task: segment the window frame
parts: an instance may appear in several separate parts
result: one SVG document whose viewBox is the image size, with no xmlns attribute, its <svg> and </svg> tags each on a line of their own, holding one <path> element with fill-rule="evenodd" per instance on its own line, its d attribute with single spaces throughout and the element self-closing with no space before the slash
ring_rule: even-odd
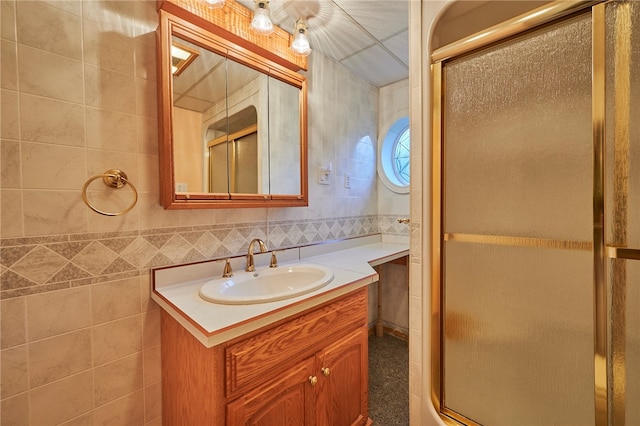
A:
<svg viewBox="0 0 640 426">
<path fill-rule="evenodd" d="M 409 193 L 410 187 L 410 182 L 404 185 L 404 179 L 398 178 L 395 162 L 395 150 L 400 137 L 407 131 L 409 131 L 409 156 L 410 154 L 411 136 L 410 121 L 407 113 L 402 113 L 392 118 L 384 128 L 384 131 L 380 133 L 378 140 L 378 152 L 377 167 L 378 175 L 385 186 L 390 190 L 396 193 L 404 194 Z M 409 168 L 410 166 L 410 157 L 409 159 Z"/>
</svg>

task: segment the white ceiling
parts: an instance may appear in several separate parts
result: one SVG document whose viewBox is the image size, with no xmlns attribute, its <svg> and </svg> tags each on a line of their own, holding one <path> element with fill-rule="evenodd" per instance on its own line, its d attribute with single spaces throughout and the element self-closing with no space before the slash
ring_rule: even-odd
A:
<svg viewBox="0 0 640 426">
<path fill-rule="evenodd" d="M 409 0 L 270 0 L 271 16 L 273 22 L 289 33 L 293 33 L 295 20 L 300 17 L 306 18 L 308 26 L 308 33 L 313 55 L 317 52 L 342 64 L 376 86 L 381 87 L 408 77 L 409 60 L 408 56 L 408 12 Z M 253 9 L 254 4 L 253 0 L 237 0 L 243 6 Z"/>
</svg>

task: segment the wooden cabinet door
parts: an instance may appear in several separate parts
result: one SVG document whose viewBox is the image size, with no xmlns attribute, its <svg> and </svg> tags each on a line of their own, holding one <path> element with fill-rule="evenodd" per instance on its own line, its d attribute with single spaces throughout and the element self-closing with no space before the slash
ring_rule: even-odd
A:
<svg viewBox="0 0 640 426">
<path fill-rule="evenodd" d="M 340 426 L 363 425 L 368 423 L 368 372 L 367 331 L 366 327 L 361 327 L 330 345 L 319 354 L 320 371 L 318 371 L 318 424 L 322 426 Z"/>
<path fill-rule="evenodd" d="M 283 374 L 279 377 L 255 388 L 233 401 L 227 404 L 227 425 L 232 426 L 248 425 L 255 426 L 311 426 L 316 425 L 316 391 L 317 371 L 315 358 L 311 357 L 289 368 L 283 365 L 281 370 Z"/>
</svg>

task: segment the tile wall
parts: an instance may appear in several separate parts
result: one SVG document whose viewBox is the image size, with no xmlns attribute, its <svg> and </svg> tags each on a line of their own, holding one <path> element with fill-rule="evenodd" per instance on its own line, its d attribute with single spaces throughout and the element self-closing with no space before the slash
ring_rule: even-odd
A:
<svg viewBox="0 0 640 426">
<path fill-rule="evenodd" d="M 308 208 L 166 211 L 158 203 L 157 122 L 155 60 L 156 1 L 1 1 L 0 239 L 0 392 L 2 425 L 96 424 L 149 425 L 161 424 L 161 395 L 159 309 L 149 298 L 149 268 L 242 254 L 251 238 L 264 238 L 270 248 L 281 248 L 380 232 L 389 238 L 408 238 L 408 230 L 396 223 L 396 213 L 379 214 L 375 162 L 379 90 L 319 55 L 310 57 L 309 86 L 309 134 L 310 204 Z M 86 180 L 111 168 L 123 169 L 138 189 L 139 199 L 133 210 L 123 216 L 107 217 L 92 212 L 81 199 L 81 189 Z M 314 184 L 314 169 L 329 162 L 333 162 L 336 180 L 347 170 L 353 175 L 351 189 Z M 105 193 L 90 189 L 93 202 L 106 210 L 130 203 L 128 191 Z"/>
<path fill-rule="evenodd" d="M 399 223 L 397 219 L 410 217 L 410 193 L 396 193 L 390 189 L 378 178 L 378 194 L 377 213 L 380 232 L 384 234 L 386 240 L 399 242 L 408 243 L 412 224 Z M 390 127 L 400 118 L 409 116 L 409 104 L 410 100 L 409 79 L 405 79 L 380 88 L 379 93 L 378 128 L 378 138 L 383 138 Z M 398 325 L 404 329 L 407 325 L 405 319 Z M 420 148 L 417 144 L 413 144 L 412 151 Z M 413 187 L 416 179 L 412 179 L 411 187 Z M 404 281 L 403 277 L 398 277 L 399 281 Z M 398 296 L 389 294 L 392 298 Z M 402 311 L 404 312 L 404 301 Z"/>
<path fill-rule="evenodd" d="M 398 119 L 409 116 L 409 80 L 406 79 L 380 88 L 379 95 L 379 103 L 378 134 L 380 138 L 383 138 L 388 130 Z M 408 217 L 409 211 L 410 193 L 398 194 L 390 190 L 380 181 L 378 187 L 378 215 L 389 217 L 400 218 Z M 403 230 L 408 233 L 410 225 L 397 226 L 397 230 Z"/>
<path fill-rule="evenodd" d="M 431 253 L 430 236 L 431 206 L 430 198 L 431 190 L 431 112 L 430 107 L 431 103 L 429 59 L 431 49 L 429 43 L 433 32 L 431 26 L 448 0 L 436 0 L 427 2 L 409 2 L 409 57 L 412 58 L 409 73 L 411 139 L 419 143 L 412 143 L 411 158 L 411 175 L 410 208 L 411 224 L 410 228 L 409 309 L 409 397 L 410 423 L 418 425 L 439 424 L 439 418 L 435 413 L 431 400 L 430 320 L 431 304 L 430 261 Z"/>
</svg>

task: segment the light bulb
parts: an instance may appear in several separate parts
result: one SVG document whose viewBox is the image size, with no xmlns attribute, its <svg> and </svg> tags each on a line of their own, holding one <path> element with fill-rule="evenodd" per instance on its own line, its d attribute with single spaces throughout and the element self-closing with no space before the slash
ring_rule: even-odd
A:
<svg viewBox="0 0 640 426">
<path fill-rule="evenodd" d="M 256 0 L 255 3 L 254 15 L 251 23 L 251 27 L 257 32 L 261 34 L 267 35 L 273 32 L 274 28 L 271 20 L 269 14 L 269 10 L 268 1 L 258 1 Z"/>
<path fill-rule="evenodd" d="M 305 56 L 309 55 L 311 52 L 310 44 L 307 35 L 307 26 L 304 19 L 300 18 L 296 21 L 295 28 L 295 34 L 291 45 L 291 49 L 298 54 Z"/>
<path fill-rule="evenodd" d="M 225 0 L 204 0 L 205 4 L 206 3 L 209 8 L 215 9 L 223 7 L 225 3 Z"/>
<path fill-rule="evenodd" d="M 294 37 L 291 47 L 295 52 L 301 55 L 308 55 L 311 51 L 309 42 L 307 36 L 302 32 L 298 32 Z"/>
</svg>

